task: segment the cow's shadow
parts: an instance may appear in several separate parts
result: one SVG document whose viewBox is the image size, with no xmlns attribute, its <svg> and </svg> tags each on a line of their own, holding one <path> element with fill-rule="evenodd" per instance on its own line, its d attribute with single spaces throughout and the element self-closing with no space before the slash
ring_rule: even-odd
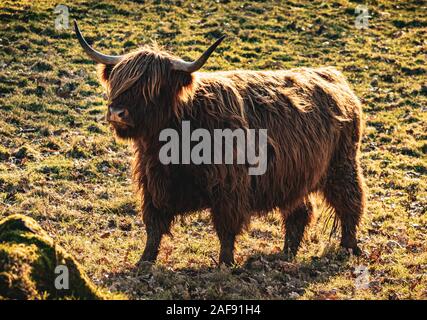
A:
<svg viewBox="0 0 427 320">
<path fill-rule="evenodd" d="M 305 295 L 309 289 L 309 297 L 320 299 L 336 299 L 336 292 L 326 290 L 313 293 L 309 288 L 318 283 L 325 283 L 331 278 L 337 275 L 352 271 L 349 261 L 352 255 L 331 245 L 320 255 L 301 260 L 297 259 L 290 260 L 281 253 L 273 254 L 265 254 L 258 252 L 248 257 L 244 263 L 239 266 L 227 267 L 213 265 L 199 268 L 180 268 L 172 270 L 162 265 L 148 263 L 138 266 L 130 266 L 108 275 L 108 280 L 105 284 L 110 290 L 124 293 L 130 298 L 161 299 L 296 299 Z"/>
</svg>

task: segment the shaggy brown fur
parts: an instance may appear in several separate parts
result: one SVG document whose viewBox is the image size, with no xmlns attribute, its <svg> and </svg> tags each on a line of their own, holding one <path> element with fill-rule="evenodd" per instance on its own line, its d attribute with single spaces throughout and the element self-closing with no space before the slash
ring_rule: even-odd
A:
<svg viewBox="0 0 427 320">
<path fill-rule="evenodd" d="M 364 209 L 364 192 L 358 156 L 362 129 L 360 103 L 341 74 L 333 68 L 303 68 L 286 71 L 250 71 L 210 72 L 189 74 L 171 69 L 171 61 L 176 58 L 156 48 L 147 47 L 129 55 L 114 67 L 101 65 L 100 76 L 109 93 L 110 107 L 125 107 L 134 125 L 112 124 L 119 137 L 132 140 L 135 150 L 133 177 L 141 195 L 147 242 L 141 261 L 152 261 L 156 259 L 162 236 L 170 232 L 171 225 L 176 216 L 210 208 L 213 223 L 221 244 L 220 262 L 232 264 L 235 238 L 247 225 L 252 214 L 264 214 L 276 208 L 282 211 L 286 231 L 284 251 L 295 256 L 312 214 L 312 206 L 308 198 L 311 193 L 323 193 L 329 205 L 334 209 L 341 223 L 342 235 L 341 245 L 358 253 L 356 230 Z M 159 160 L 159 151 L 163 143 L 159 142 L 159 132 L 165 128 L 172 128 L 180 132 L 182 120 L 190 120 L 192 129 L 204 128 L 213 133 L 214 129 L 237 128 L 268 129 L 268 165 L 265 175 L 249 176 L 247 165 L 192 165 L 162 165 Z"/>
</svg>

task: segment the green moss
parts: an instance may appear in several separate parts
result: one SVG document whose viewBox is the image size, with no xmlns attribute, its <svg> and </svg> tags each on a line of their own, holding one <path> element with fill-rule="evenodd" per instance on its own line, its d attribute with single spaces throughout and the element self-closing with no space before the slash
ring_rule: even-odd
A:
<svg viewBox="0 0 427 320">
<path fill-rule="evenodd" d="M 101 299 L 106 298 L 90 281 L 74 258 L 62 248 L 55 244 L 52 238 L 31 218 L 21 215 L 12 215 L 0 222 L 0 298 L 13 299 L 76 299 Z M 68 268 L 69 276 L 69 289 L 55 289 L 55 279 L 60 275 L 55 273 L 55 267 L 62 264 Z"/>
</svg>

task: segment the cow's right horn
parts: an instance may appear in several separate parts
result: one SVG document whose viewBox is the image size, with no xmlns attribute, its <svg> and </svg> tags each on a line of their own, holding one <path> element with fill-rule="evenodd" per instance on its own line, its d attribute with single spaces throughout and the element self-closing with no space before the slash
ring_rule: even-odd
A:
<svg viewBox="0 0 427 320">
<path fill-rule="evenodd" d="M 96 50 L 91 47 L 87 42 L 81 33 L 76 21 L 75 19 L 74 21 L 74 26 L 75 32 L 80 44 L 88 56 L 93 60 L 98 63 L 109 65 L 114 65 L 121 61 L 123 57 L 124 56 L 118 55 L 120 56 L 107 55 L 103 54 Z"/>
</svg>

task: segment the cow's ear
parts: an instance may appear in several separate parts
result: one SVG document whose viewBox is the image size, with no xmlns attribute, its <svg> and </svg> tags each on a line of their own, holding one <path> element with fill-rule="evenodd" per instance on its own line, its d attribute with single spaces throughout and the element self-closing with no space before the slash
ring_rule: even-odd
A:
<svg viewBox="0 0 427 320">
<path fill-rule="evenodd" d="M 98 77 L 103 86 L 107 88 L 108 84 L 109 77 L 113 68 L 114 68 L 114 65 L 98 64 L 97 69 Z"/>
</svg>

